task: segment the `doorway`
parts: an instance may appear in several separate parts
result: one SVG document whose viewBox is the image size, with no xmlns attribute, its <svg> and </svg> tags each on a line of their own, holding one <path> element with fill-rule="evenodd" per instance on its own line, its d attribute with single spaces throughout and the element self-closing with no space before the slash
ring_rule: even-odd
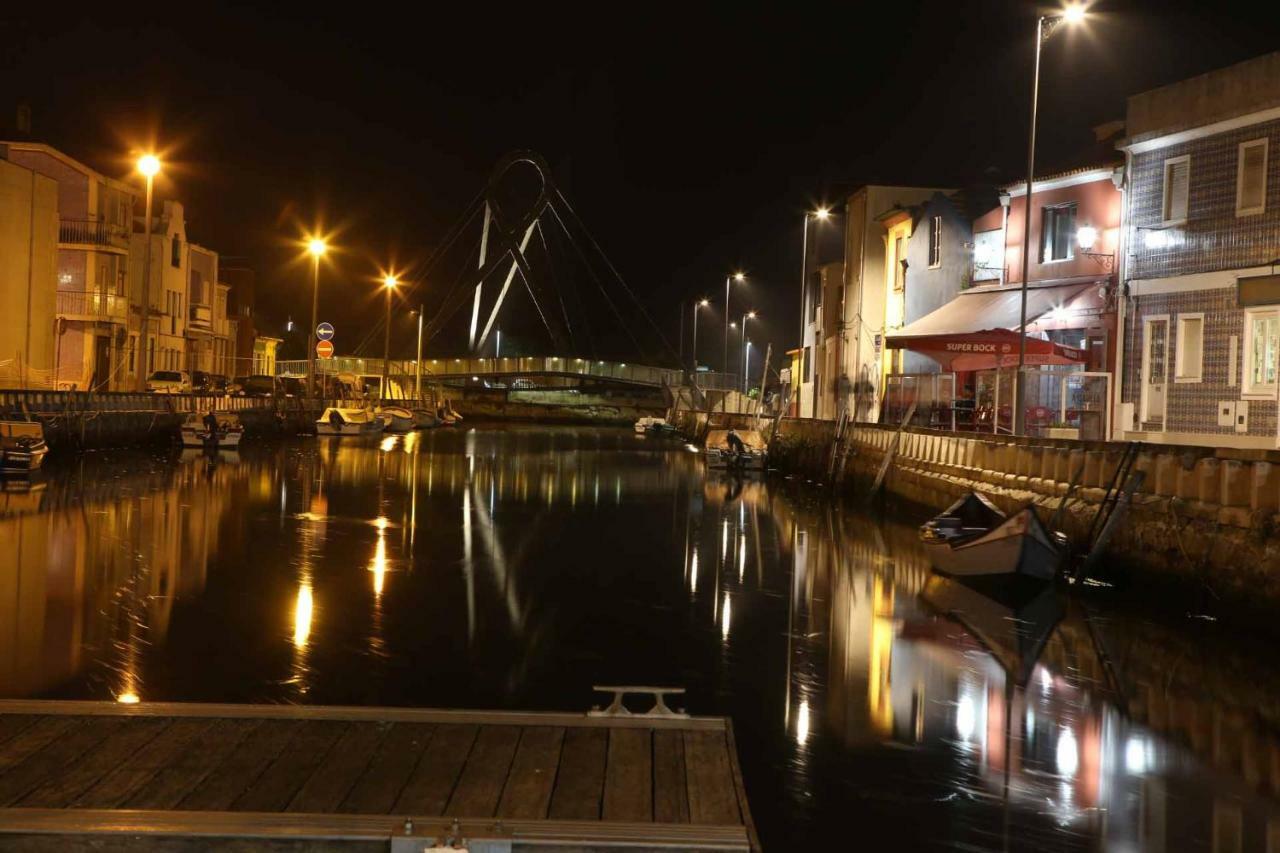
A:
<svg viewBox="0 0 1280 853">
<path fill-rule="evenodd" d="M 1145 318 L 1144 323 L 1140 411 L 1141 428 L 1163 431 L 1165 427 L 1165 417 L 1167 398 L 1168 341 L 1169 315 Z"/>
<path fill-rule="evenodd" d="M 104 391 L 109 390 L 111 372 L 110 343 L 110 338 L 98 335 L 94 340 L 94 358 L 91 391 Z"/>
</svg>

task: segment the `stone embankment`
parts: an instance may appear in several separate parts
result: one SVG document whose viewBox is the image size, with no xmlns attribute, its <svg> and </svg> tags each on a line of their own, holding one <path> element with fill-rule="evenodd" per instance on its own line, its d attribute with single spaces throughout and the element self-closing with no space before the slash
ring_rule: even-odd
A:
<svg viewBox="0 0 1280 853">
<path fill-rule="evenodd" d="M 1105 565 L 1123 565 L 1145 581 L 1167 581 L 1177 586 L 1207 590 L 1217 599 L 1246 606 L 1280 606 L 1280 452 L 1150 444 L 1141 444 L 1134 468 L 1146 475 L 1111 543 Z M 884 486 L 887 495 L 918 505 L 922 519 L 971 489 L 982 492 L 1007 511 L 1034 502 L 1046 518 L 1056 510 L 1078 471 L 1080 484 L 1064 510 L 1062 529 L 1078 542 L 1084 538 L 1125 451 L 1124 443 L 1053 440 L 910 429 L 902 431 Z M 771 446 L 771 466 L 815 479 L 827 480 L 835 425 L 829 422 L 783 419 Z M 848 429 L 848 452 L 834 477 L 837 488 L 865 494 L 895 440 L 895 428 L 860 423 Z"/>
</svg>

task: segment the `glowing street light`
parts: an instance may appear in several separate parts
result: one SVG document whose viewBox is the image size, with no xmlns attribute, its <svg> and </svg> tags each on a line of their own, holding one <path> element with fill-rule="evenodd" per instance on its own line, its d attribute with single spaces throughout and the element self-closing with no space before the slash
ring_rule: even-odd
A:
<svg viewBox="0 0 1280 853">
<path fill-rule="evenodd" d="M 750 343 L 746 338 L 747 322 L 756 318 L 757 314 L 754 310 L 748 312 L 743 315 L 740 327 L 740 347 L 743 353 L 742 362 L 742 370 L 743 392 L 745 395 L 749 390 L 749 384 L 747 376 L 749 369 L 749 363 L 748 350 Z"/>
<path fill-rule="evenodd" d="M 1059 24 L 1076 25 L 1085 19 L 1085 6 L 1081 1 L 1064 7 L 1061 14 L 1053 16 L 1042 16 L 1038 18 L 1035 37 L 1035 54 L 1033 75 L 1026 177 L 1026 191 L 1024 211 L 1022 261 L 1022 276 L 1020 284 L 1020 313 L 1018 362 L 1015 377 L 1014 434 L 1025 434 L 1025 385 L 1023 374 L 1026 356 L 1027 301 L 1030 251 L 1030 225 L 1035 157 L 1036 132 L 1041 55 L 1042 46 Z"/>
<path fill-rule="evenodd" d="M 153 193 L 154 177 L 159 173 L 161 166 L 159 158 L 155 154 L 149 153 L 138 158 L 136 169 L 145 177 L 145 250 L 143 264 L 143 280 L 141 318 L 139 342 L 140 351 L 135 362 L 137 373 L 137 390 L 141 392 L 145 391 L 148 372 L 153 366 L 148 359 L 149 335 L 151 250 Z"/>
<path fill-rule="evenodd" d="M 722 370 L 726 375 L 728 372 L 728 354 L 729 350 L 728 346 L 730 322 L 730 281 L 741 283 L 745 282 L 746 278 L 745 274 L 739 271 L 726 278 L 725 287 L 725 325 L 724 344 L 722 366 Z"/>
<path fill-rule="evenodd" d="M 382 376 L 379 395 L 380 403 L 386 400 L 387 394 L 391 321 L 391 315 L 392 295 L 399 282 L 395 275 L 389 274 L 383 278 L 382 282 L 386 297 L 386 309 L 384 343 L 384 354 Z"/>
<path fill-rule="evenodd" d="M 311 320 L 308 342 L 308 391 L 314 397 L 316 393 L 315 381 L 316 333 L 318 322 L 318 290 L 320 258 L 327 253 L 327 242 L 319 236 L 314 236 L 307 241 L 307 251 L 312 256 L 313 266 L 313 292 Z"/>
</svg>

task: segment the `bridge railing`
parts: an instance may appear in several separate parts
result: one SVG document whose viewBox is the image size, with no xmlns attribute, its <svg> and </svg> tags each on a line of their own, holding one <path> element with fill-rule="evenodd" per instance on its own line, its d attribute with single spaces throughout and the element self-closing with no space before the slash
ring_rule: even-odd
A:
<svg viewBox="0 0 1280 853">
<path fill-rule="evenodd" d="M 501 375 L 506 376 L 524 374 L 554 374 L 596 377 L 656 386 L 664 384 L 675 385 L 681 383 L 682 371 L 665 368 L 573 357 L 541 357 L 458 358 L 423 359 L 422 374 L 425 379 L 465 378 Z M 316 372 L 328 375 L 344 373 L 375 377 L 382 373 L 382 359 L 346 356 L 316 361 Z M 277 373 L 281 375 L 306 375 L 307 360 L 277 361 Z M 398 376 L 413 376 L 416 372 L 414 360 L 391 360 L 388 365 L 388 374 Z"/>
</svg>

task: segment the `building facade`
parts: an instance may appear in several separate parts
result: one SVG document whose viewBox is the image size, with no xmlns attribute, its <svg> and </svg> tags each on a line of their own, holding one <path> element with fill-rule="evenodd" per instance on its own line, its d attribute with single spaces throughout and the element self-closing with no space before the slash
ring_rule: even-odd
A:
<svg viewBox="0 0 1280 853">
<path fill-rule="evenodd" d="M 0 342 L 0 388 L 51 388 L 54 380 L 56 289 L 58 253 L 58 211 L 57 184 L 48 178 L 6 160 L 0 148 Z"/>
<path fill-rule="evenodd" d="M 1275 156 L 1280 140 L 1280 53 L 1274 53 L 1129 98 L 1126 139 L 1122 147 L 1128 159 L 1128 317 L 1125 324 L 1125 380 L 1116 423 L 1127 437 L 1147 441 L 1245 447 L 1280 447 L 1277 402 L 1280 386 L 1280 198 L 1280 173 Z"/>
</svg>

